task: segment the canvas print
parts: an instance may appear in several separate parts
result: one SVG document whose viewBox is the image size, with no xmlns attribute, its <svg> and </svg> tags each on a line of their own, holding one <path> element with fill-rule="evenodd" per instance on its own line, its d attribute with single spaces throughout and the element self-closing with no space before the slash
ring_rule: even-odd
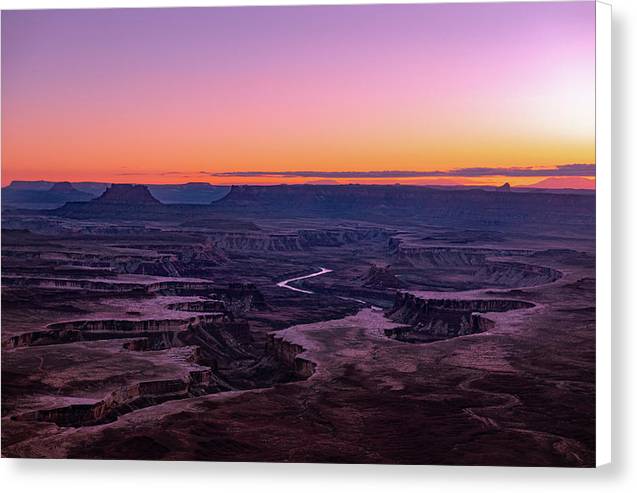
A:
<svg viewBox="0 0 637 493">
<path fill-rule="evenodd" d="M 2 453 L 3 457 L 586 467 L 595 465 L 595 3 L 588 1 L 510 3 L 3 11 L 2 16 Z"/>
</svg>

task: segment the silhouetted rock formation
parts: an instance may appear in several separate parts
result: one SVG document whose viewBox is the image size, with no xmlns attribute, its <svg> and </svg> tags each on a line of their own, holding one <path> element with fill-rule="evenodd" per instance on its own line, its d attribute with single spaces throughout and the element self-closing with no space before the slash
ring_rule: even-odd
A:
<svg viewBox="0 0 637 493">
<path fill-rule="evenodd" d="M 509 192 L 511 191 L 511 187 L 509 183 L 507 182 L 501 186 L 497 187 L 497 189 L 496 190 L 500 192 Z"/>
<path fill-rule="evenodd" d="M 120 184 L 113 184 L 99 197 L 93 201 L 94 203 L 109 204 L 120 204 L 133 205 L 140 204 L 144 205 L 161 204 L 150 192 L 146 186 L 142 185 Z"/>
<path fill-rule="evenodd" d="M 541 192 L 502 193 L 476 189 L 447 190 L 417 186 L 357 185 L 309 185 L 243 186 L 235 187 L 222 199 L 209 205 L 181 204 L 161 204 L 144 186 L 114 185 L 98 199 L 87 204 L 70 204 L 52 213 L 56 215 L 78 218 L 104 218 L 184 221 L 217 217 L 246 220 L 261 218 L 323 218 L 378 222 L 389 222 L 396 225 L 420 224 L 424 221 L 427 225 L 501 231 L 536 231 L 539 225 L 544 233 L 566 232 L 587 233 L 593 230 L 595 225 L 595 195 Z M 340 243 L 351 240 L 329 233 L 305 231 L 297 236 L 304 236 L 303 243 L 317 244 Z M 114 204 L 127 206 L 107 210 L 102 206 Z M 296 244 L 298 240 L 290 237 L 286 239 Z"/>
<path fill-rule="evenodd" d="M 405 224 L 424 221 L 428 224 L 469 228 L 496 229 L 536 230 L 540 224 L 545 232 L 550 226 L 555 230 L 577 230 L 594 228 L 595 197 L 591 195 L 537 193 L 532 192 L 506 193 L 476 189 L 459 189 L 450 190 L 417 186 L 393 185 L 278 185 L 274 186 L 234 186 L 228 195 L 211 206 L 214 211 L 246 217 L 314 217 L 377 221 L 391 220 L 392 224 Z"/>
<path fill-rule="evenodd" d="M 23 180 L 14 180 L 3 190 L 28 190 L 35 191 L 33 190 L 45 191 L 49 190 L 54 183 L 48 181 L 42 180 L 33 181 Z"/>
<path fill-rule="evenodd" d="M 78 191 L 70 182 L 66 181 L 64 182 L 60 182 L 56 183 L 51 187 L 49 191 L 54 192 L 63 193 L 67 193 L 78 192 Z"/>
<path fill-rule="evenodd" d="M 168 184 L 164 185 L 149 185 L 148 187 L 153 196 L 165 204 L 208 204 L 221 198 L 229 192 L 230 187 L 220 186 L 214 186 L 205 182 L 191 182 L 184 184 L 172 185 Z"/>
<path fill-rule="evenodd" d="M 2 193 L 2 206 L 13 206 L 21 208 L 36 209 L 49 209 L 61 206 L 68 202 L 85 202 L 91 200 L 95 196 L 88 193 L 78 190 L 70 182 L 61 182 L 50 185 L 46 182 L 34 182 L 31 189 L 29 186 L 30 182 L 13 182 L 7 187 L 3 188 Z M 45 186 L 49 188 L 42 188 Z"/>
<path fill-rule="evenodd" d="M 87 201 L 100 195 L 112 185 L 110 183 L 90 182 L 53 182 L 44 180 L 36 181 L 25 181 L 13 180 L 9 186 L 3 188 L 3 201 L 10 205 L 16 201 L 14 197 L 21 197 L 17 192 L 28 193 L 22 197 L 28 197 L 35 192 L 78 193 L 88 195 L 78 195 L 65 201 Z M 229 192 L 230 186 L 216 186 L 206 182 L 191 182 L 183 184 L 163 184 L 145 185 L 153 197 L 165 204 L 193 204 L 206 205 L 220 199 Z M 7 201 L 4 195 L 5 192 L 9 192 Z M 30 203 L 28 199 L 22 202 Z M 39 197 L 36 193 L 34 197 Z"/>
<path fill-rule="evenodd" d="M 167 206 L 163 204 L 153 196 L 146 185 L 113 184 L 100 196 L 88 202 L 71 202 L 62 207 L 51 212 L 55 215 L 72 218 L 91 219 L 126 219 L 131 220 L 154 219 L 165 217 L 169 211 Z M 176 214 L 180 214 L 180 206 L 173 206 Z"/>
</svg>

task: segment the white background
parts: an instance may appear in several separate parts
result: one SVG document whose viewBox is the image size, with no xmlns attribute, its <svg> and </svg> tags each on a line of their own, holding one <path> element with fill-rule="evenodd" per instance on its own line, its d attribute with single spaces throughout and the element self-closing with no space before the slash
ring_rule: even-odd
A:
<svg viewBox="0 0 637 493">
<path fill-rule="evenodd" d="M 608 0 L 613 6 L 613 157 L 612 193 L 613 359 L 613 463 L 595 470 L 497 468 L 479 467 L 376 466 L 170 462 L 49 460 L 0 459 L 0 483 L 6 492 L 76 492 L 95 493 L 137 490 L 146 493 L 252 492 L 256 493 L 292 491 L 300 493 L 343 491 L 434 491 L 464 492 L 523 491 L 637 491 L 637 400 L 635 395 L 637 372 L 637 317 L 637 291 L 633 288 L 637 280 L 637 245 L 635 227 L 637 220 L 637 106 L 635 94 L 637 86 L 637 0 Z M 182 2 L 167 0 L 0 0 L 2 9 L 23 8 L 143 6 L 170 6 L 313 3 L 306 0 L 216 0 L 190 0 Z M 319 0 L 314 3 L 370 3 L 362 1 Z M 377 3 L 411 3 L 386 1 Z"/>
</svg>

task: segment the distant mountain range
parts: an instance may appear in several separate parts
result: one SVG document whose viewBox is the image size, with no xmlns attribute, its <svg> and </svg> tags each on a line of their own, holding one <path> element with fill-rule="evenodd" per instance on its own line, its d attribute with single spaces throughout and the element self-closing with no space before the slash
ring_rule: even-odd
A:
<svg viewBox="0 0 637 493">
<path fill-rule="evenodd" d="M 590 190 L 595 190 L 595 180 L 593 179 L 582 177 L 549 177 L 538 182 L 532 185 L 528 185 L 528 188 L 551 189 L 567 189 Z"/>
<path fill-rule="evenodd" d="M 111 184 L 98 182 L 54 182 L 42 181 L 14 181 L 8 186 L 2 188 L 1 202 L 3 207 L 9 207 L 31 209 L 55 209 L 69 202 L 87 202 L 103 194 Z M 230 191 L 230 187 L 220 186 L 214 186 L 208 183 L 193 182 L 184 184 L 148 185 L 147 188 L 153 198 L 164 204 L 208 204 L 221 198 Z"/>
<path fill-rule="evenodd" d="M 19 182 L 16 186 L 12 184 L 2 189 L 1 200 L 3 207 L 10 206 L 38 209 L 52 209 L 71 201 L 83 202 L 90 200 L 95 197 L 94 195 L 78 189 L 68 182 L 51 183 L 35 182 L 33 188 L 29 188 L 26 182 Z"/>
<path fill-rule="evenodd" d="M 501 232 L 512 231 L 540 231 L 544 234 L 565 234 L 569 232 L 588 232 L 595 226 L 595 194 L 584 191 L 518 190 L 505 185 L 495 189 L 409 186 L 403 185 L 303 185 L 235 186 L 221 199 L 205 204 L 166 204 L 159 201 L 145 185 L 114 184 L 100 196 L 87 201 L 71 201 L 62 206 L 45 212 L 49 215 L 77 219 L 93 219 L 152 221 L 160 220 L 181 223 L 197 220 L 191 227 L 213 225 L 220 221 L 236 220 L 258 222 L 259 218 L 279 218 L 284 219 L 315 218 L 370 222 L 408 226 L 414 224 L 472 229 L 478 228 Z M 67 184 L 56 188 L 69 191 Z"/>
<path fill-rule="evenodd" d="M 594 224 L 595 196 L 591 193 L 569 193 L 562 191 L 533 190 L 517 191 L 513 188 L 504 186 L 498 189 L 430 187 L 398 185 L 377 186 L 373 185 L 283 185 L 266 187 L 241 186 L 233 188 L 229 194 L 211 206 L 215 210 L 229 214 L 238 214 L 250 218 L 259 216 L 274 217 L 332 217 L 336 219 L 366 220 L 397 224 L 415 222 L 434 225 L 473 228 L 489 228 L 500 231 L 515 229 L 548 230 L 552 227 L 563 228 L 570 226 L 587 228 Z"/>
<path fill-rule="evenodd" d="M 488 228 L 494 231 L 536 231 L 539 226 L 544 233 L 562 234 L 566 231 L 576 232 L 587 231 L 594 226 L 595 196 L 591 190 L 559 190 L 510 187 L 507 183 L 499 187 L 431 187 L 408 185 L 290 185 L 215 187 L 209 184 L 193 183 L 181 185 L 143 185 L 115 184 L 109 187 L 105 183 L 100 196 L 77 189 L 81 185 L 69 183 L 49 183 L 49 188 L 43 189 L 43 182 L 37 182 L 32 190 L 23 181 L 2 189 L 2 205 L 22 209 L 50 209 L 49 215 L 79 219 L 136 220 L 167 220 L 179 223 L 196 219 L 206 224 L 221 220 L 255 221 L 259 218 L 280 218 L 291 219 L 319 217 L 340 220 L 367 221 L 408 226 L 413 223 L 462 228 Z"/>
</svg>

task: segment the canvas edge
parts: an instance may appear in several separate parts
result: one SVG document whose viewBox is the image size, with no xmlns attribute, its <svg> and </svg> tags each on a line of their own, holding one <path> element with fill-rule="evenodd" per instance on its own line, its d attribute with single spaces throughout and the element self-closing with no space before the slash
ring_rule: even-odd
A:
<svg viewBox="0 0 637 493">
<path fill-rule="evenodd" d="M 612 8 L 610 4 L 598 1 L 595 5 L 596 41 L 595 72 L 595 108 L 596 200 L 596 420 L 596 467 L 611 463 L 611 351 L 612 329 L 611 296 L 611 30 Z"/>
</svg>

